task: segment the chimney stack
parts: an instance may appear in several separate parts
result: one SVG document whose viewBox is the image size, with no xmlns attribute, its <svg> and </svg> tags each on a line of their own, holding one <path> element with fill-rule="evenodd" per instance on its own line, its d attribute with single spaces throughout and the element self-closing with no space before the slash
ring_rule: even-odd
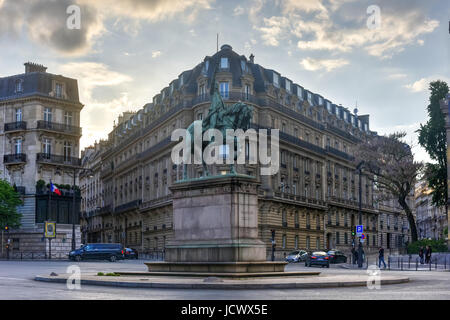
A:
<svg viewBox="0 0 450 320">
<path fill-rule="evenodd" d="M 249 57 L 251 63 L 254 63 L 254 56 L 252 53 Z"/>
<path fill-rule="evenodd" d="M 45 73 L 47 69 L 48 68 L 42 65 L 30 62 L 26 62 L 28 63 L 24 63 L 25 67 L 25 73 L 38 72 L 43 72 Z"/>
</svg>

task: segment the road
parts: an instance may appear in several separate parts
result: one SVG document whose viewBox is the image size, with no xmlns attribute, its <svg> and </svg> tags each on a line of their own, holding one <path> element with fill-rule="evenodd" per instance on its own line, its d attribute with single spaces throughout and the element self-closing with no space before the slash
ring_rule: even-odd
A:
<svg viewBox="0 0 450 320">
<path fill-rule="evenodd" d="M 450 299 L 450 272 L 418 271 L 381 271 L 391 274 L 399 274 L 410 277 L 411 282 L 407 284 L 389 285 L 382 286 L 380 290 L 370 290 L 365 287 L 307 289 L 257 290 L 194 290 L 172 289 L 144 289 L 120 288 L 82 285 L 81 290 L 68 290 L 65 284 L 49 283 L 34 281 L 34 276 L 38 274 L 66 273 L 67 267 L 74 264 L 78 265 L 83 273 L 93 272 L 132 271 L 147 271 L 142 260 L 134 261 L 120 261 L 115 263 L 99 261 L 90 262 L 52 261 L 0 261 L 0 299 L 94 299 L 98 300 L 123 299 L 196 299 L 204 300 L 215 299 L 243 300 L 250 299 L 300 299 L 304 300 L 317 299 L 407 299 L 446 299 Z M 346 270 L 333 265 L 330 269 L 318 269 L 324 274 L 366 274 L 366 270 Z M 304 270 L 304 264 L 290 264 L 286 269 L 287 271 Z"/>
</svg>

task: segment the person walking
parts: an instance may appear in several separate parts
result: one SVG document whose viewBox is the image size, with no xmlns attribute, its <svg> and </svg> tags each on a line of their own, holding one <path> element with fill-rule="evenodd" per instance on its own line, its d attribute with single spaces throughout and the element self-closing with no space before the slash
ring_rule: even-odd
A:
<svg viewBox="0 0 450 320">
<path fill-rule="evenodd" d="M 354 247 L 353 247 L 351 251 L 352 255 L 352 263 L 355 264 L 356 264 L 357 258 L 357 253 Z"/>
<path fill-rule="evenodd" d="M 381 262 L 383 263 L 384 267 L 385 270 L 386 268 L 386 264 L 384 258 L 384 249 L 385 248 L 381 247 L 379 249 L 379 269 L 381 266 Z"/>
<path fill-rule="evenodd" d="M 422 264 L 424 264 L 424 249 L 422 245 L 419 250 L 419 256 L 421 265 Z"/>
<path fill-rule="evenodd" d="M 425 254 L 426 262 L 427 264 L 431 263 L 432 250 L 430 246 L 428 246 L 427 245 Z"/>
</svg>

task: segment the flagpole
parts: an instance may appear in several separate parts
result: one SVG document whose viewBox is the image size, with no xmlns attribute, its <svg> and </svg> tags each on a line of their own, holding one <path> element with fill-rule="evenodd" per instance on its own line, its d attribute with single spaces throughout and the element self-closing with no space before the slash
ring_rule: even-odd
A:
<svg viewBox="0 0 450 320">
<path fill-rule="evenodd" d="M 46 218 L 47 222 L 50 218 L 51 214 L 51 199 L 52 187 L 52 183 L 50 179 L 49 191 L 48 204 L 47 216 Z M 45 258 L 47 258 L 47 249 L 45 249 Z M 45 222 L 44 224 L 44 230 L 45 228 Z M 44 232 L 45 234 L 45 229 Z"/>
</svg>

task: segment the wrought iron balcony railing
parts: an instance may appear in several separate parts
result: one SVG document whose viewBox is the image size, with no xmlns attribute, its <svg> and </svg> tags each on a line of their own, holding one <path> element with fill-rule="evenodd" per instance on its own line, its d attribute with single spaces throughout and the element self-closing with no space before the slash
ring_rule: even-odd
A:
<svg viewBox="0 0 450 320">
<path fill-rule="evenodd" d="M 37 123 L 37 129 L 41 129 L 60 132 L 77 135 L 81 135 L 81 128 L 76 126 L 69 125 L 60 123 L 49 122 L 49 121 L 38 120 Z"/>
<path fill-rule="evenodd" d="M 25 130 L 27 129 L 27 123 L 23 121 L 17 121 L 19 122 L 5 123 L 4 127 L 4 131 L 6 132 L 10 131 Z"/>
<path fill-rule="evenodd" d="M 39 162 L 45 162 L 49 163 L 67 165 L 76 166 L 80 166 L 81 164 L 81 159 L 79 158 L 65 156 L 46 153 L 38 153 L 36 156 L 36 161 Z"/>
<path fill-rule="evenodd" d="M 4 160 L 2 161 L 6 164 L 18 163 L 22 163 L 26 162 L 26 154 L 18 153 L 16 154 L 14 154 L 4 155 Z"/>
</svg>

